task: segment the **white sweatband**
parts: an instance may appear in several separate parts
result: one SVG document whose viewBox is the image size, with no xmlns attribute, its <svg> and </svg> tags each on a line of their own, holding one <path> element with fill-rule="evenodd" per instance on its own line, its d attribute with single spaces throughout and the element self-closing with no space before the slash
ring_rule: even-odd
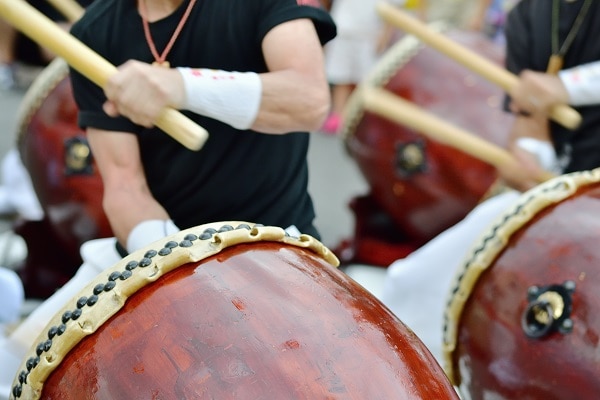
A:
<svg viewBox="0 0 600 400">
<path fill-rule="evenodd" d="M 536 156 L 540 164 L 546 171 L 557 172 L 558 167 L 557 158 L 555 150 L 550 142 L 529 137 L 521 137 L 516 140 L 516 145 Z"/>
<path fill-rule="evenodd" d="M 293 237 L 298 238 L 301 236 L 301 232 L 299 230 L 295 225 L 288 226 L 290 227 L 285 228 L 285 232 L 289 235 Z"/>
<path fill-rule="evenodd" d="M 169 219 L 170 220 L 146 220 L 138 224 L 133 228 L 128 237 L 126 247 L 127 251 L 131 253 L 147 245 L 167 236 L 171 235 L 180 231 L 180 229 L 175 225 L 173 221 Z"/>
<path fill-rule="evenodd" d="M 176 69 L 182 74 L 186 94 L 186 98 L 182 108 L 223 122 L 237 129 L 245 130 L 250 128 L 258 115 L 262 94 L 262 85 L 261 80 L 257 73 L 251 72 L 232 72 L 220 70 L 198 69 L 180 67 Z"/>
<path fill-rule="evenodd" d="M 600 104 L 600 61 L 597 61 L 560 71 L 558 75 L 567 90 L 569 97 L 569 104 L 576 106 L 593 105 Z"/>
</svg>

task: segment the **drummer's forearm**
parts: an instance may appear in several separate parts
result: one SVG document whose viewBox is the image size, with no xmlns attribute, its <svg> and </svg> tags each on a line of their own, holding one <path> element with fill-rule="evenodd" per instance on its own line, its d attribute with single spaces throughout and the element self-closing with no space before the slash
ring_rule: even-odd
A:
<svg viewBox="0 0 600 400">
<path fill-rule="evenodd" d="M 510 131 L 509 140 L 509 145 L 514 145 L 520 138 L 527 137 L 537 139 L 537 140 L 551 142 L 548 126 L 548 120 L 540 116 L 526 115 L 516 115 Z"/>
<path fill-rule="evenodd" d="M 170 217 L 166 211 L 148 192 L 142 191 L 137 191 L 113 189 L 108 191 L 105 195 L 103 203 L 104 209 L 114 234 L 123 246 L 127 246 L 127 240 L 133 228 L 142 222 L 148 220 L 168 220 Z"/>
<path fill-rule="evenodd" d="M 92 128 L 87 128 L 87 137 L 102 179 L 103 187 L 103 208 L 114 234 L 122 245 L 125 246 L 129 234 L 134 227 L 144 220 L 157 219 L 168 220 L 169 216 L 163 207 L 153 197 L 148 186 L 141 159 L 137 137 L 131 133 L 121 132 L 110 132 Z"/>
<path fill-rule="evenodd" d="M 326 117 L 330 107 L 330 91 L 324 76 L 318 77 L 292 70 L 261 75 L 263 89 L 260 108 L 256 119 L 251 128 L 264 133 L 279 134 L 297 131 L 314 131 L 320 128 Z M 289 93 L 296 93 L 291 97 Z"/>
</svg>

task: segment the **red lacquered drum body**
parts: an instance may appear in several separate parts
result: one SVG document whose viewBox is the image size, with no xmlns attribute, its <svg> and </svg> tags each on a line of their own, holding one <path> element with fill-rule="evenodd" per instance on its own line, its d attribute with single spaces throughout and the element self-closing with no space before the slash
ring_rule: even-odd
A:
<svg viewBox="0 0 600 400">
<path fill-rule="evenodd" d="M 150 247 L 127 257 L 92 284 L 54 319 L 54 331 L 64 324 L 59 315 L 65 315 L 64 332 L 45 347 L 46 336 L 39 337 L 42 348 L 40 361 L 29 375 L 27 384 L 15 383 L 16 398 L 36 397 L 39 392 L 43 399 L 236 399 L 405 399 L 457 399 L 456 394 L 440 367 L 419 340 L 374 297 L 334 266 L 338 261 L 328 249 L 311 237 L 291 238 L 281 228 L 240 226 L 231 230 L 220 226 L 239 226 L 235 223 L 199 226 L 167 238 L 164 247 Z M 74 322 L 72 317 L 79 308 L 80 314 Z"/>
<path fill-rule="evenodd" d="M 432 141 L 418 132 L 364 110 L 361 105 L 359 92 L 355 92 L 346 110 L 343 132 L 347 149 L 369 184 L 372 196 L 406 235 L 409 240 L 420 245 L 463 218 L 486 195 L 496 178 L 495 168 L 457 149 Z M 412 36 L 405 36 L 389 49 L 362 84 L 383 88 L 411 102 L 442 119 L 502 147 L 506 145 L 512 117 L 502 111 L 503 91 L 433 48 L 425 47 Z M 503 63 L 504 52 L 501 48 L 476 32 L 450 31 L 445 34 L 458 43 L 499 64 Z"/>
<path fill-rule="evenodd" d="M 66 63 L 61 59 L 55 59 L 36 79 L 24 97 L 21 108 L 18 147 L 23 163 L 30 175 L 34 189 L 45 215 L 45 220 L 36 223 L 36 229 L 22 228 L 29 251 L 29 265 L 25 267 L 26 286 L 38 276 L 45 275 L 45 282 L 32 284 L 42 293 L 33 293 L 34 297 L 45 297 L 70 278 L 81 262 L 78 247 L 87 240 L 113 235 L 102 208 L 103 185 L 95 165 L 83 131 L 77 125 L 77 107 L 74 101 Z M 38 239 L 29 235 L 44 229 L 45 243 L 52 243 L 52 251 L 48 251 L 37 243 Z M 40 263 L 54 264 L 50 257 L 56 258 L 56 269 L 63 269 L 59 273 L 54 270 L 51 264 L 41 268 Z"/>
<path fill-rule="evenodd" d="M 465 263 L 465 269 L 459 273 L 446 314 L 447 322 L 445 342 L 447 353 L 447 371 L 468 399 L 597 399 L 600 393 L 600 259 L 600 169 L 558 177 L 526 193 L 482 237 Z"/>
<path fill-rule="evenodd" d="M 58 58 L 43 73 L 42 79 L 38 79 L 28 95 L 37 97 L 39 104 L 32 104 L 26 127 L 22 128 L 18 144 L 22 160 L 30 175 L 39 201 L 57 234 L 64 243 L 68 250 L 78 253 L 80 244 L 91 239 L 110 236 L 111 232 L 101 205 L 103 189 L 102 182 L 94 164 L 84 133 L 77 125 L 77 107 L 74 101 L 66 63 Z M 47 95 L 41 96 L 45 87 Z"/>
</svg>

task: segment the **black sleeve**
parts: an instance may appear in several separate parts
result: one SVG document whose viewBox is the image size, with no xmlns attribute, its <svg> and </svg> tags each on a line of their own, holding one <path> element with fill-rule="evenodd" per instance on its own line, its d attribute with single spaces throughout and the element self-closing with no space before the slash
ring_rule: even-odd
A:
<svg viewBox="0 0 600 400">
<path fill-rule="evenodd" d="M 83 129 L 90 127 L 106 130 L 136 133 L 141 131 L 141 127 L 135 124 L 125 117 L 109 117 L 103 110 L 103 104 L 106 100 L 103 89 L 72 68 L 70 70 L 70 78 L 73 90 L 74 99 L 79 109 L 78 118 L 78 125 Z M 71 29 L 71 34 L 90 48 L 94 49 L 94 35 L 90 34 L 90 30 L 86 28 L 85 16 L 81 20 L 74 24 Z"/>
<path fill-rule="evenodd" d="M 337 30 L 334 22 L 329 13 L 318 0 L 264 0 L 261 14 L 263 17 L 258 32 L 261 41 L 271 29 L 280 24 L 294 19 L 305 18 L 312 20 L 314 24 L 322 46 L 333 39 L 337 35 Z"/>
</svg>

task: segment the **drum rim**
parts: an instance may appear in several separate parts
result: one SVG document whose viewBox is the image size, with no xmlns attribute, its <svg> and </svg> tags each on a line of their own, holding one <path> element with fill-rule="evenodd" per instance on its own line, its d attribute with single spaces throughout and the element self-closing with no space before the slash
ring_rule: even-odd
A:
<svg viewBox="0 0 600 400">
<path fill-rule="evenodd" d="M 365 87 L 383 87 L 388 83 L 399 69 L 407 64 L 410 60 L 414 58 L 425 45 L 416 37 L 411 34 L 401 38 L 384 53 L 381 58 L 369 73 L 349 97 L 348 102 L 343 112 L 342 124 L 340 128 L 340 134 L 343 141 L 348 145 L 348 141 L 353 135 L 364 114 L 364 109 L 362 103 L 362 98 L 361 89 Z M 432 30 L 439 32 L 443 32 L 450 29 L 450 25 L 442 21 L 435 21 L 428 24 Z"/>
<path fill-rule="evenodd" d="M 245 243 L 264 242 L 276 242 L 303 248 L 315 253 L 328 263 L 335 267 L 339 266 L 339 260 L 326 246 L 312 236 L 303 234 L 298 237 L 291 236 L 281 227 L 266 226 L 240 221 L 227 221 L 200 225 L 167 237 L 129 255 L 100 274 L 66 304 L 50 321 L 37 338 L 25 357 L 13 382 L 11 394 L 15 398 L 39 399 L 43 391 L 44 383 L 71 350 L 87 336 L 92 334 L 114 315 L 123 308 L 127 299 L 143 287 L 157 280 L 163 275 L 191 262 L 197 262 L 217 254 L 226 248 Z M 88 303 L 93 298 L 94 302 Z"/>
<path fill-rule="evenodd" d="M 465 306 L 479 278 L 484 271 L 488 269 L 506 247 L 512 235 L 518 232 L 522 227 L 533 219 L 539 212 L 572 196 L 580 188 L 600 182 L 600 167 L 592 170 L 575 172 L 562 175 L 545 182 L 524 193 L 493 222 L 480 236 L 474 243 L 464 258 L 461 269 L 457 271 L 450 289 L 443 318 L 442 367 L 453 385 L 459 386 L 461 382 L 459 372 L 454 367 L 454 354 L 456 350 L 458 339 L 459 321 Z"/>
<path fill-rule="evenodd" d="M 65 60 L 57 56 L 42 70 L 29 87 L 25 93 L 17 112 L 17 138 L 20 142 L 26 133 L 34 115 L 40 108 L 44 101 L 49 95 L 69 74 L 69 67 Z"/>
</svg>

